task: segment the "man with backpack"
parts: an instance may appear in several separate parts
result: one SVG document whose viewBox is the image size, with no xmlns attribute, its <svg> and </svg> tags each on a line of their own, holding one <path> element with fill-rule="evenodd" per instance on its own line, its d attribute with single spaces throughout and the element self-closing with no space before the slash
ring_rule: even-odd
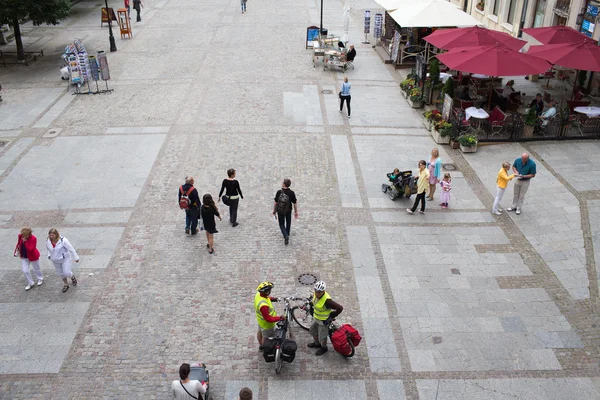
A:
<svg viewBox="0 0 600 400">
<path fill-rule="evenodd" d="M 194 178 L 190 176 L 185 178 L 185 184 L 179 187 L 178 194 L 178 200 L 180 208 L 185 211 L 186 217 L 185 233 L 195 235 L 198 231 L 199 208 L 202 205 L 196 188 L 193 186 L 194 182 Z"/>
<path fill-rule="evenodd" d="M 317 356 L 322 355 L 328 351 L 327 344 L 327 340 L 329 332 L 329 326 L 334 318 L 338 316 L 343 311 L 343 307 L 339 304 L 332 300 L 330 295 L 326 291 L 326 285 L 324 281 L 317 281 L 314 286 L 314 294 L 311 301 L 314 308 L 314 319 L 309 331 L 315 342 L 307 344 L 307 347 L 320 349 L 316 353 Z"/>
<path fill-rule="evenodd" d="M 292 209 L 293 207 L 295 219 L 298 219 L 298 212 L 296 194 L 289 188 L 291 185 L 291 180 L 286 178 L 282 182 L 282 189 L 277 191 L 274 200 L 274 205 L 273 214 L 278 219 L 280 228 L 284 238 L 285 245 L 289 245 L 289 238 L 291 227 L 291 221 Z"/>
</svg>

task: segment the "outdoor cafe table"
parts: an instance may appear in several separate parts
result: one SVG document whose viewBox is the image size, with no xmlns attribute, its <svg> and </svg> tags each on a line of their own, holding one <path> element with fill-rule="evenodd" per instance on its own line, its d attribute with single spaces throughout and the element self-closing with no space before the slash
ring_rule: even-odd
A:
<svg viewBox="0 0 600 400">
<path fill-rule="evenodd" d="M 478 119 L 479 119 L 478 129 L 479 127 L 480 129 L 481 121 L 482 119 L 486 119 L 489 118 L 489 115 L 483 108 L 470 107 L 465 110 L 466 120 L 468 120 L 472 117 Z"/>
<path fill-rule="evenodd" d="M 575 107 L 574 110 L 575 112 L 587 115 L 589 117 L 596 117 L 600 116 L 600 107 L 582 106 L 578 107 Z"/>
</svg>

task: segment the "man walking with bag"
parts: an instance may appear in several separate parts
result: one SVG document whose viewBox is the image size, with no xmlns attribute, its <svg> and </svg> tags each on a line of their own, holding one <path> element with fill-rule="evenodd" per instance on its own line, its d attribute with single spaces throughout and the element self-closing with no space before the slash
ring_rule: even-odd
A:
<svg viewBox="0 0 600 400">
<path fill-rule="evenodd" d="M 314 294 L 311 301 L 314 308 L 314 319 L 309 331 L 314 338 L 314 342 L 307 345 L 310 348 L 320 348 L 315 354 L 319 356 L 327 352 L 327 341 L 329 330 L 329 326 L 334 318 L 338 316 L 343 310 L 342 306 L 332 300 L 330 295 L 326 291 L 326 284 L 322 280 L 314 284 Z"/>
<path fill-rule="evenodd" d="M 289 188 L 291 184 L 291 180 L 286 178 L 282 182 L 282 189 L 278 190 L 275 196 L 273 214 L 278 219 L 280 228 L 283 235 L 285 245 L 289 245 L 289 237 L 291 229 L 291 223 L 292 209 L 293 207 L 295 219 L 298 219 L 298 212 L 296 194 Z"/>
<path fill-rule="evenodd" d="M 180 208 L 185 211 L 186 217 L 185 233 L 188 234 L 196 235 L 198 231 L 199 207 L 202 205 L 196 188 L 193 186 L 194 182 L 194 178 L 191 176 L 186 176 L 184 185 L 180 186 L 178 193 L 178 200 Z"/>
</svg>

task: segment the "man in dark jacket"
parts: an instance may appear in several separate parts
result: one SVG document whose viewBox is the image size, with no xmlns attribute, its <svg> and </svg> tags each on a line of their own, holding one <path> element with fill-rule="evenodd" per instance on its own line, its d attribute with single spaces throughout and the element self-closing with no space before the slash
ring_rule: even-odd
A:
<svg viewBox="0 0 600 400">
<path fill-rule="evenodd" d="M 354 45 L 350 45 L 350 49 L 346 55 L 346 60 L 349 62 L 353 62 L 355 58 L 356 54 L 356 49 L 355 51 Z"/>
<path fill-rule="evenodd" d="M 284 237 L 285 246 L 289 244 L 289 237 L 291 228 L 292 208 L 293 210 L 295 219 L 298 219 L 298 209 L 296 196 L 294 192 L 290 189 L 291 181 L 290 179 L 283 179 L 282 184 L 282 189 L 277 191 L 274 200 L 274 205 L 273 214 L 278 219 L 279 223 L 280 229 Z"/>
<path fill-rule="evenodd" d="M 536 111 L 536 117 L 538 117 L 542 114 L 544 107 L 544 103 L 542 99 L 542 95 L 543 94 L 540 93 L 536 94 L 536 98 L 530 103 L 529 108 L 535 107 Z"/>
<path fill-rule="evenodd" d="M 186 219 L 185 233 L 195 235 L 198 231 L 198 227 L 199 209 L 202 204 L 199 198 L 198 191 L 193 187 L 194 181 L 194 177 L 190 176 L 185 178 L 185 184 L 178 189 L 178 201 L 181 205 L 181 197 L 185 195 L 189 198 L 189 208 L 185 209 Z"/>
</svg>

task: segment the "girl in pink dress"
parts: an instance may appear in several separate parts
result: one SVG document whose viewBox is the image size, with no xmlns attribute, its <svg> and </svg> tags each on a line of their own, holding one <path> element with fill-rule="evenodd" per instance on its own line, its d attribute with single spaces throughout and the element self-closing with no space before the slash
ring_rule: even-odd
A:
<svg viewBox="0 0 600 400">
<path fill-rule="evenodd" d="M 447 209 L 450 198 L 451 184 L 451 176 L 449 173 L 445 173 L 443 179 L 440 184 L 442 188 L 442 192 L 440 196 L 441 204 L 440 204 L 443 209 Z"/>
</svg>

